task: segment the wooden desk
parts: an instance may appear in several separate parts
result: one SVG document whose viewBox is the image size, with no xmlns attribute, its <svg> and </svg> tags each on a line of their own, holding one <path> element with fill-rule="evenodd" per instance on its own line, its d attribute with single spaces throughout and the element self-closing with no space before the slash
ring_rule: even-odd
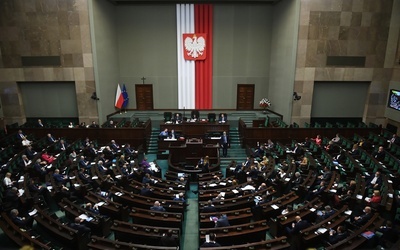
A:
<svg viewBox="0 0 400 250">
<path fill-rule="evenodd" d="M 213 228 L 200 228 L 200 242 L 204 242 L 206 234 L 215 233 L 217 237 L 218 242 L 222 245 L 229 245 L 244 244 L 248 242 L 255 242 L 260 241 L 265 239 L 266 232 L 269 228 L 265 221 L 259 221 L 233 226 Z"/>
<path fill-rule="evenodd" d="M 102 250 L 106 249 L 110 250 L 115 249 L 131 249 L 144 250 L 142 249 L 151 250 L 175 250 L 178 248 L 176 247 L 170 247 L 160 246 L 135 244 L 116 240 L 111 240 L 109 239 L 96 236 L 92 236 L 90 242 L 87 246 L 92 250 Z"/>
<path fill-rule="evenodd" d="M 200 250 L 245 250 L 254 249 L 260 250 L 271 249 L 275 250 L 282 249 L 288 249 L 291 245 L 287 242 L 287 238 L 288 237 L 284 236 L 278 238 L 251 243 L 244 244 L 231 246 L 212 247 L 208 247 L 200 248 Z"/>
<path fill-rule="evenodd" d="M 217 122 L 213 123 L 203 122 L 183 122 L 185 123 L 177 124 L 165 124 L 167 123 L 160 124 L 160 131 L 163 131 L 166 127 L 169 131 L 173 129 L 181 131 L 187 137 L 196 137 L 203 138 L 206 133 L 213 131 L 229 131 L 229 127 L 230 127 L 229 123 L 221 123 L 221 124 Z"/>
<path fill-rule="evenodd" d="M 135 224 L 140 224 L 152 226 L 158 226 L 167 227 L 178 228 L 182 231 L 182 224 L 183 218 L 182 213 L 173 213 L 156 211 L 147 209 L 133 208 L 131 211 L 130 216 Z"/>
<path fill-rule="evenodd" d="M 160 244 L 160 241 L 164 234 L 168 232 L 168 230 L 172 230 L 173 235 L 177 240 L 177 245 L 180 245 L 180 228 L 162 227 L 156 227 L 130 223 L 116 220 L 113 225 L 111 229 L 114 231 L 115 239 L 120 240 L 126 242 L 131 242 L 137 244 L 141 244 L 156 245 Z"/>
</svg>

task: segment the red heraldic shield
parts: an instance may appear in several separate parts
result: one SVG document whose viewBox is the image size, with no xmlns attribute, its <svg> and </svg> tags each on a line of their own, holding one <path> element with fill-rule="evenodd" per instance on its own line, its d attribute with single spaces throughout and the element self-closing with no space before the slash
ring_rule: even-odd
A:
<svg viewBox="0 0 400 250">
<path fill-rule="evenodd" d="M 206 33 L 187 33 L 183 34 L 183 41 L 184 59 L 187 60 L 205 60 L 206 58 L 206 44 L 207 38 Z"/>
</svg>

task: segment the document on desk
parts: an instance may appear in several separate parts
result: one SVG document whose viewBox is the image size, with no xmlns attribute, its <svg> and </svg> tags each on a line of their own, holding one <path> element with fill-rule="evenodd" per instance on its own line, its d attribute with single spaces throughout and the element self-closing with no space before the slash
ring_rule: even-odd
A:
<svg viewBox="0 0 400 250">
<path fill-rule="evenodd" d="M 102 201 L 97 203 L 94 205 L 98 207 L 103 205 L 106 203 Z"/>
<path fill-rule="evenodd" d="M 352 213 L 352 211 L 350 210 L 348 210 L 344 212 L 345 214 L 350 216 Z"/>
<path fill-rule="evenodd" d="M 254 187 L 250 185 L 247 185 L 241 189 L 244 191 L 249 190 L 255 190 L 255 187 Z"/>
<path fill-rule="evenodd" d="M 315 232 L 319 234 L 323 234 L 328 231 L 327 230 L 326 228 L 325 228 L 320 228 Z"/>
<path fill-rule="evenodd" d="M 28 213 L 30 215 L 28 216 L 32 216 L 36 214 L 37 212 L 37 210 L 35 209 Z"/>
<path fill-rule="evenodd" d="M 278 206 L 274 204 L 272 204 L 271 207 L 275 210 L 279 209 L 279 206 Z"/>
</svg>

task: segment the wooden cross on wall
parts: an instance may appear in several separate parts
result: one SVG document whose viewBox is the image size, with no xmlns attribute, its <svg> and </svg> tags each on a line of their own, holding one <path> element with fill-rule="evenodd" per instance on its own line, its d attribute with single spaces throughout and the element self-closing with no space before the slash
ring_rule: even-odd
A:
<svg viewBox="0 0 400 250">
<path fill-rule="evenodd" d="M 144 77 L 141 78 L 141 79 L 143 83 L 144 85 L 145 83 L 146 78 Z"/>
</svg>

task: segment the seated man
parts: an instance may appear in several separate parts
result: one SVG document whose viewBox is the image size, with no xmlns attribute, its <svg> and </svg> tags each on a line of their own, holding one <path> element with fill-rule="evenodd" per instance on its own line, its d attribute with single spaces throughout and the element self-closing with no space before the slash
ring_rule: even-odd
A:
<svg viewBox="0 0 400 250">
<path fill-rule="evenodd" d="M 304 220 L 302 220 L 300 216 L 296 216 L 295 218 L 295 222 L 293 222 L 291 227 L 286 227 L 286 230 L 288 234 L 292 235 L 299 234 L 301 230 L 308 228 L 310 225 L 308 221 Z"/>
<path fill-rule="evenodd" d="M 168 138 L 169 134 L 168 130 L 166 127 L 164 130 L 160 132 L 159 137 L 160 140 L 165 140 L 163 139 Z"/>
<path fill-rule="evenodd" d="M 227 119 L 226 114 L 222 113 L 219 115 L 219 121 L 218 119 L 219 123 L 223 123 L 227 122 Z"/>
<path fill-rule="evenodd" d="M 153 206 L 149 208 L 151 209 L 150 210 L 165 212 L 166 211 L 164 207 L 160 205 L 160 202 L 159 201 L 155 201 Z"/>
<path fill-rule="evenodd" d="M 70 227 L 76 230 L 81 234 L 90 233 L 91 231 L 92 230 L 88 227 L 82 224 L 85 220 L 78 217 L 76 217 L 73 224 L 72 222 L 70 225 Z"/>
<path fill-rule="evenodd" d="M 177 197 L 176 197 L 172 200 L 177 201 L 178 201 L 182 202 L 185 206 L 189 206 L 189 204 L 187 204 L 185 198 L 184 199 L 184 195 L 182 192 L 178 194 Z"/>
<path fill-rule="evenodd" d="M 219 219 L 215 221 L 215 227 L 225 227 L 230 226 L 230 224 L 227 216 L 225 215 L 227 214 L 220 214 L 218 218 Z"/>
<path fill-rule="evenodd" d="M 95 123 L 97 122 L 93 121 L 92 120 L 92 124 L 88 127 L 91 128 L 99 128 L 99 125 Z"/>
<path fill-rule="evenodd" d="M 201 212 L 202 213 L 216 213 L 217 211 L 217 210 L 214 205 L 213 205 L 211 200 L 208 200 L 207 205 L 208 206 L 204 206 Z"/>
<path fill-rule="evenodd" d="M 374 176 L 370 177 L 366 182 L 366 188 L 369 189 L 379 190 L 381 188 L 382 182 L 383 182 L 382 177 L 379 171 L 377 171 Z"/>
<path fill-rule="evenodd" d="M 329 240 L 328 240 L 330 244 L 335 244 L 340 241 L 343 240 L 349 236 L 348 232 L 347 231 L 345 226 L 338 226 L 337 230 L 331 230 L 329 233 Z"/>
<path fill-rule="evenodd" d="M 173 123 L 178 124 L 182 123 L 182 115 L 179 113 L 175 113 L 174 118 L 172 120 Z"/>
<path fill-rule="evenodd" d="M 218 247 L 222 246 L 220 244 L 216 242 L 216 235 L 214 233 L 210 233 L 209 237 L 209 241 L 204 242 L 201 246 L 203 248 L 214 247 Z"/>
<path fill-rule="evenodd" d="M 20 217 L 19 215 L 19 211 L 16 209 L 12 209 L 10 213 L 10 218 L 12 222 L 20 228 L 27 230 L 28 229 L 32 228 L 33 221 L 32 217 Z"/>
<path fill-rule="evenodd" d="M 85 156 L 81 155 L 80 159 L 78 164 L 80 169 L 87 169 L 91 168 L 91 166 L 88 160 L 87 162 L 85 159 Z"/>
<path fill-rule="evenodd" d="M 367 206 L 366 206 L 363 211 L 364 213 L 359 216 L 355 216 L 353 219 L 353 221 L 355 225 L 360 227 L 367 223 L 372 217 L 372 212 L 371 207 Z"/>
<path fill-rule="evenodd" d="M 55 139 L 50 133 L 48 134 L 47 135 L 47 141 L 49 145 L 50 145 L 57 142 L 59 140 Z"/>
<path fill-rule="evenodd" d="M 59 152 L 65 151 L 68 147 L 68 145 L 65 141 L 65 140 L 62 139 L 57 143 L 56 147 L 56 151 Z"/>
<path fill-rule="evenodd" d="M 60 174 L 60 170 L 59 169 L 55 169 L 57 170 L 54 170 L 53 177 L 56 183 L 60 185 L 64 184 L 68 181 L 68 177 L 66 175 Z"/>
</svg>

